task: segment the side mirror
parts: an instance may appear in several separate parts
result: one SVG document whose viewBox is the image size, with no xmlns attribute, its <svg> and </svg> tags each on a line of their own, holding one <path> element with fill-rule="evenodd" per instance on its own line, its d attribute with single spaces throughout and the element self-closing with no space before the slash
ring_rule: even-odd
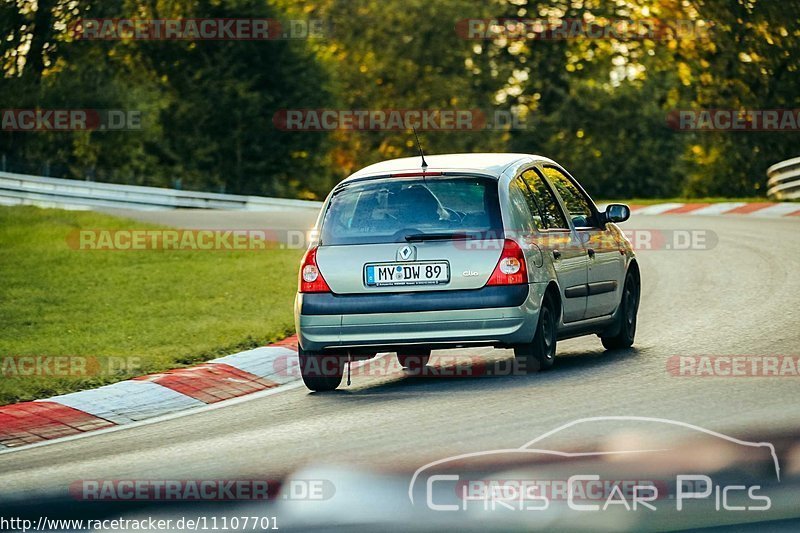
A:
<svg viewBox="0 0 800 533">
<path fill-rule="evenodd" d="M 605 218 L 607 222 L 619 223 L 628 220 L 631 214 L 630 208 L 626 205 L 622 204 L 609 204 L 605 211 Z"/>
</svg>

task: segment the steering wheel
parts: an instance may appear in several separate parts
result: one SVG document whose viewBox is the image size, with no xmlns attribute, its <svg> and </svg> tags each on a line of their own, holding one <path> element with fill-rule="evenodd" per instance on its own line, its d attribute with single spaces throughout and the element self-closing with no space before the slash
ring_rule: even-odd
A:
<svg viewBox="0 0 800 533">
<path fill-rule="evenodd" d="M 450 221 L 454 221 L 459 223 L 463 221 L 465 214 L 452 209 L 451 208 L 443 207 L 444 211 L 448 214 Z"/>
</svg>

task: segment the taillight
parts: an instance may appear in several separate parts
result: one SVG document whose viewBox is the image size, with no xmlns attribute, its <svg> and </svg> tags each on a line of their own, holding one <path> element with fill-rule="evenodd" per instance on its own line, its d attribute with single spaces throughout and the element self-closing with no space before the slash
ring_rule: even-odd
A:
<svg viewBox="0 0 800 533">
<path fill-rule="evenodd" d="M 301 265 L 299 277 L 299 293 L 308 293 L 331 292 L 330 288 L 324 279 L 319 269 L 316 260 L 317 246 L 308 250 L 304 256 Z"/>
<path fill-rule="evenodd" d="M 527 267 L 523 252 L 519 245 L 514 240 L 505 239 L 502 253 L 494 270 L 486 285 L 511 285 L 528 283 Z"/>
</svg>

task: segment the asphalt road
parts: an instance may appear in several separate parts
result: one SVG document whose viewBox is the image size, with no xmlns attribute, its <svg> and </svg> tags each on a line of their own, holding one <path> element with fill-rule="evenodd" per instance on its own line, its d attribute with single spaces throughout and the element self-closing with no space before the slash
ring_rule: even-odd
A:
<svg viewBox="0 0 800 533">
<path fill-rule="evenodd" d="M 666 370 L 669 357 L 679 355 L 797 355 L 800 344 L 800 230 L 800 220 L 740 217 L 634 216 L 624 229 L 707 230 L 718 241 L 710 250 L 639 250 L 643 289 L 636 342 L 633 349 L 606 353 L 595 336 L 560 342 L 555 369 L 540 374 L 466 377 L 412 377 L 399 372 L 355 376 L 352 385 L 330 394 L 312 394 L 302 387 L 171 420 L 0 455 L 0 495 L 47 492 L 65 493 L 70 483 L 82 479 L 179 479 L 264 477 L 277 478 L 307 464 L 342 464 L 359 471 L 412 470 L 438 457 L 486 449 L 516 447 L 556 427 L 581 417 L 632 415 L 679 420 L 731 435 L 757 435 L 798 429 L 800 394 L 797 378 L 715 378 L 675 377 Z M 155 221 L 190 227 L 264 227 L 262 214 L 217 215 L 194 211 Z M 552 445 L 568 447 L 609 437 L 609 428 L 572 428 L 566 436 L 553 435 Z M 457 352 L 500 364 L 514 358 L 509 350 L 475 349 Z M 435 352 L 430 364 L 452 366 L 449 352 Z M 311 220 L 306 216 L 293 219 L 282 217 L 283 226 L 301 228 Z"/>
</svg>

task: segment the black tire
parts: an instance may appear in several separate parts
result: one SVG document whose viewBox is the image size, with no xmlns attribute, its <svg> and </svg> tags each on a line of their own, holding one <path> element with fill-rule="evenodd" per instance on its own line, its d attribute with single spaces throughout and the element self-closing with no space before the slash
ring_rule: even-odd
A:
<svg viewBox="0 0 800 533">
<path fill-rule="evenodd" d="M 431 349 L 409 349 L 397 353 L 397 358 L 400 365 L 404 368 L 414 371 L 418 371 L 425 367 L 429 360 L 431 353 Z"/>
<path fill-rule="evenodd" d="M 638 275 L 635 271 L 629 271 L 626 276 L 620 306 L 618 332 L 613 336 L 601 336 L 601 340 L 604 347 L 608 350 L 629 348 L 633 345 L 636 331 L 638 310 L 640 298 L 640 279 Z"/>
<path fill-rule="evenodd" d="M 552 368 L 555 360 L 557 337 L 557 326 L 559 318 L 556 313 L 554 305 L 550 296 L 546 295 L 543 301 L 533 341 L 523 345 L 519 345 L 514 348 L 515 356 L 526 372 L 530 373 L 539 370 L 546 370 Z"/>
<path fill-rule="evenodd" d="M 337 355 L 315 353 L 310 353 L 300 348 L 298 352 L 301 374 L 304 383 L 308 389 L 318 392 L 329 391 L 336 389 L 341 383 L 344 371 L 344 357 Z"/>
</svg>

